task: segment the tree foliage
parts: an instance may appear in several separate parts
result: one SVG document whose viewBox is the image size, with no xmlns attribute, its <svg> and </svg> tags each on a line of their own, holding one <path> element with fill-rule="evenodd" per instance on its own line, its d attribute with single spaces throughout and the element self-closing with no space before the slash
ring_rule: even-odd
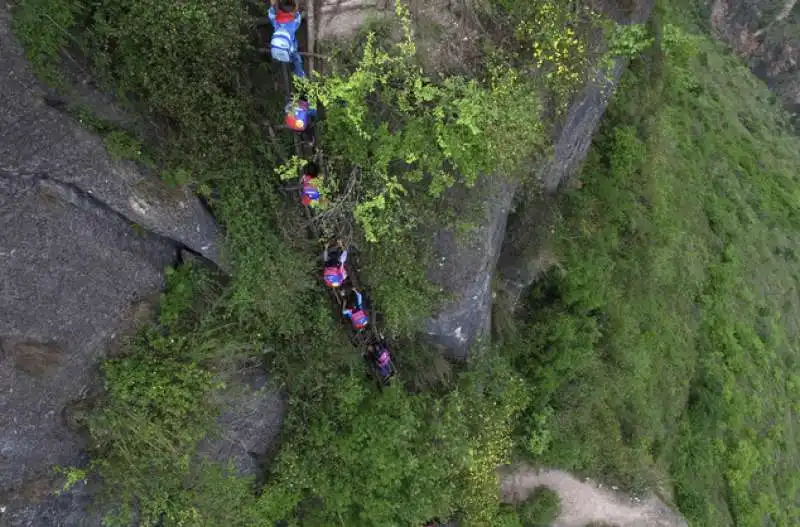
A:
<svg viewBox="0 0 800 527">
<path fill-rule="evenodd" d="M 397 385 L 378 393 L 364 385 L 360 378 L 351 376 L 338 377 L 319 397 L 318 403 L 288 423 L 285 433 L 286 441 L 259 504 L 272 520 L 285 520 L 291 525 L 329 525 L 339 523 L 348 525 L 401 526 L 422 524 L 434 516 L 446 518 L 460 510 L 466 525 L 490 525 L 500 512 L 497 497 L 496 465 L 508 461 L 512 445 L 511 424 L 517 411 L 525 404 L 524 386 L 500 360 L 478 365 L 462 377 L 456 390 L 440 399 L 426 394 L 410 395 Z"/>
<path fill-rule="evenodd" d="M 367 241 L 374 242 L 415 227 L 419 221 L 420 205 L 430 205 L 455 183 L 472 187 L 481 174 L 513 171 L 542 144 L 542 132 L 536 95 L 516 71 L 497 65 L 490 66 L 485 80 L 449 77 L 438 83 L 430 81 L 415 60 L 416 47 L 407 9 L 402 2 L 397 2 L 397 9 L 404 37 L 386 50 L 377 42 L 374 33 L 369 34 L 357 65 L 352 71 L 330 73 L 299 84 L 310 100 L 319 102 L 326 110 L 322 125 L 331 181 L 344 182 L 355 172 L 360 177 L 353 213 Z"/>
</svg>

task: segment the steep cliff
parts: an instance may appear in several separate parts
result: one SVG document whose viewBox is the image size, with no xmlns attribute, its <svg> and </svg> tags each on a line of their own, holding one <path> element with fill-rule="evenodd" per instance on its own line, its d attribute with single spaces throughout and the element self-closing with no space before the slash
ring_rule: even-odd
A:
<svg viewBox="0 0 800 527">
<path fill-rule="evenodd" d="M 175 260 L 175 245 L 162 237 L 134 232 L 130 223 L 91 198 L 37 176 L 0 171 L 0 277 L 0 347 L 0 387 L 0 412 L 3 417 L 0 430 L 0 504 L 5 510 L 2 519 L 12 525 L 71 525 L 66 520 L 84 500 L 79 496 L 53 499 L 54 465 L 68 465 L 79 462 L 83 439 L 70 429 L 65 418 L 65 408 L 85 397 L 97 380 L 93 370 L 117 334 L 131 327 L 150 299 L 162 287 L 162 269 Z"/>
<path fill-rule="evenodd" d="M 800 113 L 800 4 L 795 0 L 714 0 L 711 6 L 710 18 L 714 36 L 728 44 L 736 54 L 742 57 L 756 75 L 763 80 L 781 98 L 788 110 L 794 113 Z"/>
<path fill-rule="evenodd" d="M 549 257 L 545 241 L 549 214 L 548 196 L 555 195 L 584 159 L 613 90 L 626 65 L 622 59 L 616 59 L 612 68 L 591 76 L 594 80 L 573 98 L 562 120 L 554 125 L 552 154 L 533 168 L 533 178 L 539 182 L 535 187 L 520 187 L 519 183 L 526 174 L 515 174 L 475 187 L 471 197 L 485 210 L 485 219 L 472 234 L 469 243 L 442 245 L 441 240 L 449 239 L 445 234 L 437 240 L 437 249 L 448 258 L 440 260 L 437 272 L 439 282 L 451 298 L 428 325 L 428 333 L 434 341 L 442 344 L 456 357 L 465 357 L 475 342 L 488 335 L 491 324 L 494 285 L 504 294 L 498 300 L 515 303 L 522 290 L 530 284 Z M 655 2 L 644 0 L 624 7 L 614 1 L 600 7 L 604 13 L 622 23 L 637 23 L 646 21 Z M 512 208 L 516 212 L 509 218 Z"/>
<path fill-rule="evenodd" d="M 453 201 L 466 201 L 481 209 L 475 226 L 468 234 L 461 234 L 449 229 L 440 230 L 432 237 L 437 256 L 430 274 L 431 278 L 449 295 L 443 306 L 427 324 L 426 332 L 431 341 L 438 345 L 451 357 L 462 360 L 467 358 L 470 348 L 483 338 L 488 337 L 491 326 L 492 295 L 493 279 L 498 256 L 503 242 L 507 219 L 518 182 L 512 178 L 497 176 L 485 178 L 477 185 L 480 190 L 462 191 L 460 198 L 452 197 Z"/>
<path fill-rule="evenodd" d="M 0 69 L 3 73 L 0 107 L 0 168 L 8 173 L 35 174 L 54 182 L 68 186 L 104 204 L 110 210 L 154 233 L 174 240 L 218 264 L 222 264 L 220 235 L 213 218 L 187 189 L 177 190 L 166 189 L 155 177 L 144 174 L 133 163 L 111 161 L 101 139 L 87 132 L 72 119 L 46 104 L 45 91 L 33 75 L 25 59 L 23 51 L 10 32 L 11 15 L 4 4 L 0 9 Z"/>
<path fill-rule="evenodd" d="M 488 175 L 473 188 L 451 192 L 447 199 L 448 207 L 470 209 L 459 215 L 475 225 L 469 234 L 435 225 L 431 241 L 435 254 L 429 273 L 430 278 L 445 294 L 446 301 L 428 322 L 426 328 L 427 337 L 454 358 L 465 359 L 471 347 L 489 335 L 494 286 L 498 286 L 513 302 L 535 277 L 542 261 L 548 259 L 541 226 L 547 223 L 547 196 L 555 195 L 584 158 L 613 90 L 626 65 L 622 59 L 617 59 L 612 67 L 588 76 L 594 79 L 573 98 L 562 118 L 552 126 L 552 154 L 523 173 Z M 471 63 L 484 61 L 481 44 L 487 35 L 498 30 L 492 26 L 493 21 L 481 17 L 470 2 L 412 2 L 410 4 L 418 54 L 427 72 L 434 77 L 444 72 L 470 73 Z M 385 13 L 388 7 L 386 1 L 352 1 L 344 3 L 323 1 L 321 11 L 327 17 L 319 32 L 320 38 L 340 38 L 350 36 L 358 25 Z M 594 8 L 621 24 L 646 21 L 653 6 L 653 0 L 644 0 L 637 2 L 597 2 Z M 523 180 L 538 181 L 536 185 L 521 186 Z M 507 227 L 508 215 L 515 207 L 517 211 Z M 597 50 L 602 51 L 603 43 L 595 43 Z M 534 114 L 531 119 L 542 119 L 542 115 Z"/>
<path fill-rule="evenodd" d="M 594 134 L 604 113 L 614 89 L 626 67 L 627 60 L 617 58 L 611 68 L 597 72 L 593 79 L 572 101 L 564 119 L 556 127 L 552 138 L 554 146 L 553 153 L 540 164 L 532 168 L 541 184 L 540 188 L 520 194 L 513 217 L 509 220 L 497 268 L 498 282 L 503 308 L 512 310 L 523 292 L 551 262 L 551 255 L 547 245 L 549 226 L 555 212 L 553 199 L 566 186 L 569 179 L 576 171 L 588 152 Z M 642 23 L 647 20 L 654 5 L 654 0 L 641 0 L 632 4 L 629 9 L 623 9 L 616 3 L 604 6 L 604 11 L 619 23 Z"/>
<path fill-rule="evenodd" d="M 58 497 L 53 494 L 61 479 L 52 467 L 81 464 L 84 439 L 72 428 L 73 416 L 98 387 L 97 363 L 119 345 L 120 339 L 148 317 L 164 284 L 163 268 L 176 262 L 179 249 L 186 248 L 224 266 L 221 250 L 222 236 L 213 218 L 189 191 L 169 189 L 132 163 L 111 160 L 102 139 L 87 132 L 80 124 L 48 103 L 52 92 L 39 85 L 10 31 L 11 16 L 5 3 L 0 6 L 0 255 L 0 433 L 0 524 L 18 526 L 94 525 L 83 509 L 90 502 L 88 490 L 82 485 Z M 253 401 L 254 395 L 231 394 L 228 405 L 246 398 Z M 257 442 L 263 435 L 250 432 L 257 423 L 246 430 Z M 264 400 L 264 391 L 256 391 L 259 406 Z"/>
</svg>

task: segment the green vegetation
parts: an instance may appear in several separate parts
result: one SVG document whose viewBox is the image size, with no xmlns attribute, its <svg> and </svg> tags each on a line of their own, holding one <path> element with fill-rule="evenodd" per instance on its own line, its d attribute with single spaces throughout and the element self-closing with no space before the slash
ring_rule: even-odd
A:
<svg viewBox="0 0 800 527">
<path fill-rule="evenodd" d="M 425 395 L 409 395 L 399 384 L 378 394 L 364 385 L 360 378 L 342 377 L 331 384 L 315 403 L 306 406 L 308 413 L 299 412 L 286 423 L 288 440 L 273 468 L 274 478 L 262 497 L 272 518 L 284 518 L 289 522 L 299 514 L 305 525 L 418 525 L 435 516 L 446 518 L 458 510 L 470 524 L 489 525 L 498 513 L 497 482 L 492 469 L 498 463 L 507 461 L 511 446 L 510 425 L 513 415 L 525 402 L 523 386 L 501 361 L 475 365 L 472 372 L 462 375 L 454 389 L 441 399 Z"/>
<path fill-rule="evenodd" d="M 665 55 L 656 49 L 633 66 L 611 108 L 582 173 L 583 190 L 565 195 L 559 227 L 561 261 L 531 293 L 523 327 L 506 342 L 507 353 L 535 390 L 534 402 L 520 422 L 521 446 L 538 462 L 603 476 L 631 488 L 655 487 L 670 491 L 666 478 L 671 478 L 678 507 L 697 525 L 792 525 L 800 521 L 795 504 L 799 493 L 797 423 L 797 289 L 799 284 L 793 256 L 798 247 L 797 168 L 800 164 L 800 141 L 789 134 L 767 91 L 738 63 L 707 42 L 677 37 L 674 27 L 665 36 Z"/>
<path fill-rule="evenodd" d="M 515 454 L 531 461 L 600 476 L 634 490 L 654 488 L 668 494 L 695 525 L 799 525 L 800 457 L 796 428 L 800 387 L 798 372 L 798 218 L 800 147 L 762 85 L 712 43 L 667 23 L 614 31 L 613 50 L 636 58 L 615 97 L 581 175 L 583 189 L 563 195 L 557 225 L 559 263 L 533 288 L 519 317 L 507 323 L 500 342 L 451 378 L 423 344 L 407 342 L 398 353 L 414 391 L 400 383 L 381 392 L 364 381 L 362 361 L 335 323 L 316 277 L 317 240 L 305 240 L 296 204 L 287 204 L 274 189 L 287 174 L 289 143 L 272 144 L 261 129 L 279 120 L 284 96 L 273 92 L 273 71 L 247 36 L 254 22 L 241 2 L 19 0 L 14 25 L 40 75 L 54 81 L 62 47 L 87 60 L 98 79 L 155 130 L 152 137 L 138 137 L 103 127 L 110 154 L 156 166 L 171 184 L 198 183 L 227 232 L 232 276 L 223 280 L 191 265 L 171 271 L 157 322 L 141 330 L 122 355 L 104 363 L 106 394 L 82 422 L 91 440 L 91 465 L 65 471 L 67 484 L 98 476 L 113 507 L 109 525 L 128 525 L 135 513 L 142 525 L 379 525 L 416 526 L 433 517 L 461 517 L 467 526 L 546 524 L 559 508 L 552 495 L 542 494 L 518 509 L 500 507 L 494 468 Z M 483 3 L 514 36 L 506 50 L 489 46 L 485 69 L 475 78 L 452 77 L 435 82 L 415 65 L 412 41 L 359 40 L 356 53 L 304 89 L 325 104 L 324 124 L 330 225 L 345 223 L 361 249 L 365 278 L 391 332 L 410 341 L 440 297 L 425 276 L 431 226 L 463 227 L 472 217 L 445 205 L 448 192 L 475 186 L 483 174 L 512 169 L 542 152 L 548 126 L 526 113 L 505 111 L 508 106 L 563 109 L 591 57 L 582 35 L 597 15 L 544 3 L 502 1 Z M 216 428 L 213 398 L 242 360 L 260 360 L 288 395 L 289 409 L 280 444 L 263 486 L 196 457 L 197 443 Z M 530 64 L 537 64 L 545 82 L 529 80 Z"/>
<path fill-rule="evenodd" d="M 536 489 L 530 497 L 523 503 L 517 507 L 520 519 L 524 527 L 530 527 L 549 526 L 557 517 L 561 509 L 561 504 L 558 494 L 544 486 Z"/>
</svg>

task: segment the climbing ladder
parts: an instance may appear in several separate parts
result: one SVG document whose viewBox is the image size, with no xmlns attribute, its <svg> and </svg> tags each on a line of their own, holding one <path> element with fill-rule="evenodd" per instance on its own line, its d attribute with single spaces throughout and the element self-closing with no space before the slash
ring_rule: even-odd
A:
<svg viewBox="0 0 800 527">
<path fill-rule="evenodd" d="M 356 330 L 351 327 L 349 333 L 350 342 L 357 348 L 362 350 L 362 354 L 369 362 L 374 376 L 380 385 L 384 384 L 381 379 L 374 361 L 367 356 L 367 349 L 369 345 L 385 340 L 377 325 L 377 313 L 370 306 L 369 302 L 363 309 L 369 317 L 369 324 L 362 330 Z M 315 66 L 314 55 L 315 16 L 316 4 L 315 0 L 309 0 L 310 8 L 306 11 L 307 15 L 304 19 L 299 34 L 303 40 L 299 48 L 312 51 L 300 54 L 308 57 L 308 75 L 312 74 Z M 314 142 L 313 146 L 300 140 L 297 134 L 292 132 L 295 154 L 298 158 L 315 161 L 323 172 L 325 167 L 323 151 L 318 146 L 320 140 L 313 128 Z M 324 234 L 310 207 L 304 207 L 304 211 L 311 236 L 318 240 L 324 240 Z M 357 259 L 357 252 L 351 251 L 351 255 L 346 263 L 348 278 L 353 289 L 363 291 L 359 282 L 354 263 Z M 326 288 L 329 296 L 340 315 L 345 305 L 344 288 Z M 281 63 L 283 82 L 287 102 L 292 96 L 292 74 L 289 69 L 289 64 Z M 352 247 L 352 240 L 348 239 L 346 245 Z M 396 368 L 392 362 L 393 373 L 390 377 L 394 376 Z"/>
</svg>

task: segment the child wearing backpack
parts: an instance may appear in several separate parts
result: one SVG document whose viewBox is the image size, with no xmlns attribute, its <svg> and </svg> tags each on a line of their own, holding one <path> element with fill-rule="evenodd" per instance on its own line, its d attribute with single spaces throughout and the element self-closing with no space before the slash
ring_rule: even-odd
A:
<svg viewBox="0 0 800 527">
<path fill-rule="evenodd" d="M 368 325 L 369 321 L 368 314 L 364 308 L 363 303 L 363 296 L 358 290 L 352 288 L 346 293 L 342 311 L 342 314 L 351 321 L 352 327 L 357 331 L 361 331 Z"/>
<path fill-rule="evenodd" d="M 267 12 L 274 29 L 271 39 L 271 54 L 273 59 L 281 62 L 293 64 L 295 76 L 305 77 L 302 58 L 299 53 L 296 33 L 300 26 L 302 19 L 302 13 L 294 6 L 294 0 L 271 0 L 271 6 Z M 278 3 L 278 9 L 275 8 Z"/>
<path fill-rule="evenodd" d="M 320 199 L 320 193 L 316 181 L 319 174 L 319 168 L 317 164 L 313 162 L 310 162 L 305 165 L 300 181 L 301 187 L 301 201 L 302 205 L 312 208 L 318 206 Z"/>
</svg>

